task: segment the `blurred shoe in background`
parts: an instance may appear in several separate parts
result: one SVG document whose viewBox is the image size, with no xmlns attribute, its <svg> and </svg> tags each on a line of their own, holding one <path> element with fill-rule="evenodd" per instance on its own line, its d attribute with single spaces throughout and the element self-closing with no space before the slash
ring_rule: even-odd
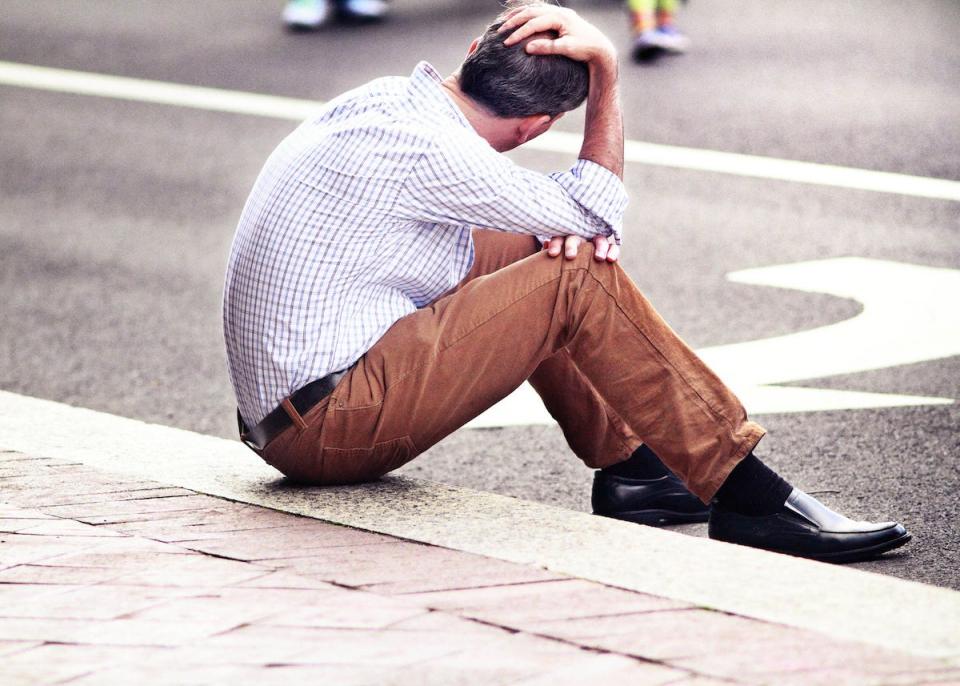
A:
<svg viewBox="0 0 960 686">
<path fill-rule="evenodd" d="M 284 9 L 282 15 L 283 22 L 290 28 L 294 30 L 316 30 L 326 23 L 331 15 L 331 8 L 329 0 L 289 0 Z"/>
<path fill-rule="evenodd" d="M 338 9 L 346 18 L 350 19 L 366 21 L 380 19 L 387 14 L 389 7 L 386 0 L 341 0 Z"/>
<path fill-rule="evenodd" d="M 658 43 L 660 48 L 667 52 L 679 54 L 687 51 L 690 44 L 690 40 L 672 25 L 665 25 L 657 28 L 654 32 L 654 38 Z"/>
<path fill-rule="evenodd" d="M 338 17 L 348 21 L 373 21 L 381 19 L 387 14 L 389 7 L 387 0 L 337 0 L 333 2 L 329 0 L 289 0 L 284 8 L 282 16 L 284 24 L 292 30 L 307 31 L 317 30 L 327 23 L 334 15 L 334 7 Z"/>
</svg>

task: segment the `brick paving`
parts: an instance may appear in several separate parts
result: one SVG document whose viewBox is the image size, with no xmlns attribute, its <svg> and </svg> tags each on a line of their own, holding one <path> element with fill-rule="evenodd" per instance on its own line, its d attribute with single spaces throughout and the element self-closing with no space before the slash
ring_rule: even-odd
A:
<svg viewBox="0 0 960 686">
<path fill-rule="evenodd" d="M 779 625 L 702 609 L 680 602 L 559 575 L 541 569 L 425 545 L 112 474 L 64 461 L 7 452 L 0 454 L 0 684 L 220 684 L 224 683 L 439 684 L 582 684 L 604 681 L 638 684 L 858 684 L 960 683 L 960 669 L 938 662 Z"/>
</svg>

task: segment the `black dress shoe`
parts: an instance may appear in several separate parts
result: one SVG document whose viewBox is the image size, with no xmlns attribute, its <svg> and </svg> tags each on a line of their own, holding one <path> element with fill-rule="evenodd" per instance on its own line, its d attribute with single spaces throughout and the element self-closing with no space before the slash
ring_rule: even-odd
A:
<svg viewBox="0 0 960 686">
<path fill-rule="evenodd" d="M 912 537 L 901 524 L 891 522 L 875 523 L 854 521 L 831 510 L 814 498 L 794 488 L 782 509 L 775 514 L 762 516 L 748 516 L 735 513 L 714 504 L 709 521 L 709 536 L 714 539 L 822 561 L 837 562 L 853 562 L 872 558 L 907 543 Z"/>
<path fill-rule="evenodd" d="M 709 508 L 687 490 L 683 483 L 672 474 L 652 479 L 633 479 L 596 471 L 592 491 L 592 505 L 594 514 L 653 526 L 678 523 L 707 522 L 709 515 Z"/>
</svg>

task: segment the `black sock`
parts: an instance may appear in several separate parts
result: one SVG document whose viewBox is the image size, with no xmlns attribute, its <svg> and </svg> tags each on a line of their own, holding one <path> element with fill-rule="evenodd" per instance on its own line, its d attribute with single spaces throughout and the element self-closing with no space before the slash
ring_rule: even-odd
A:
<svg viewBox="0 0 960 686">
<path fill-rule="evenodd" d="M 603 473 L 624 478 L 635 479 L 656 479 L 670 474 L 668 469 L 648 446 L 642 444 L 626 460 L 602 469 Z"/>
<path fill-rule="evenodd" d="M 725 509 L 748 516 L 761 516 L 775 513 L 782 507 L 793 488 L 790 484 L 758 459 L 750 452 L 731 472 L 716 494 L 716 500 Z"/>
</svg>

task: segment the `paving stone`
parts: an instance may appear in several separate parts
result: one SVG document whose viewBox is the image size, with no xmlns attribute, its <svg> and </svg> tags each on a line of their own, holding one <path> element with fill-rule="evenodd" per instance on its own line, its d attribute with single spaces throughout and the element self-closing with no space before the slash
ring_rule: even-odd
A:
<svg viewBox="0 0 960 686">
<path fill-rule="evenodd" d="M 290 686 L 298 684 L 334 684 L 338 686 L 388 686 L 396 675 L 397 670 L 392 666 L 354 665 L 270 665 L 257 668 L 248 668 L 237 674 L 237 683 L 261 686 Z"/>
<path fill-rule="evenodd" d="M 267 528 L 282 528 L 296 526 L 315 526 L 317 520 L 292 514 L 249 505 L 241 504 L 218 500 L 214 506 L 204 510 L 198 510 L 193 521 L 198 525 L 205 525 L 223 532 L 256 530 Z M 187 518 L 191 515 L 182 515 Z"/>
<path fill-rule="evenodd" d="M 240 683 L 257 683 L 256 681 L 248 682 L 238 681 L 244 673 L 242 669 L 232 666 L 217 665 L 199 666 L 185 666 L 179 663 L 156 665 L 130 665 L 116 666 L 98 670 L 80 678 L 68 681 L 71 686 L 127 686 L 131 684 L 144 683 L 154 686 L 209 686 L 213 684 Z"/>
<path fill-rule="evenodd" d="M 122 573 L 101 567 L 69 567 L 34 564 L 23 564 L 0 570 L 0 584 L 18 583 L 31 584 L 52 584 L 56 585 L 71 584 L 92 584 L 109 581 L 121 576 Z"/>
<path fill-rule="evenodd" d="M 486 639 L 503 636 L 505 632 L 509 635 L 518 635 L 516 632 L 497 626 L 439 611 L 428 611 L 427 613 L 397 622 L 390 627 L 390 631 L 446 632 L 455 632 L 459 634 L 472 636 L 476 640 Z"/>
<path fill-rule="evenodd" d="M 0 502 L 0 519 L 11 518 L 34 519 L 54 519 L 54 517 L 40 512 L 36 510 L 22 508 L 8 503 Z"/>
<path fill-rule="evenodd" d="M 385 675 L 379 683 L 385 686 L 492 686 L 521 683 L 531 675 L 530 668 L 511 667 L 499 664 L 496 659 L 486 661 L 472 657 L 459 655 L 446 659 L 406 666 Z"/>
<path fill-rule="evenodd" d="M 0 616 L 8 616 L 4 609 L 25 602 L 41 602 L 45 596 L 86 588 L 89 585 L 77 584 L 64 585 L 50 584 L 32 584 L 0 583 Z"/>
<path fill-rule="evenodd" d="M 823 669 L 768 673 L 756 676 L 764 683 L 788 686 L 914 686 L 922 684 L 960 684 L 960 671 L 953 670 L 937 671 L 912 671 L 900 674 L 884 674 L 872 673 L 854 668 L 835 667 Z"/>
<path fill-rule="evenodd" d="M 42 507 L 42 511 L 58 516 L 72 518 L 82 521 L 98 520 L 119 515 L 139 515 L 149 513 L 195 510 L 213 505 L 217 500 L 206 495 L 191 494 L 164 498 L 155 498 L 120 500 L 115 499 L 96 503 L 46 506 Z"/>
<path fill-rule="evenodd" d="M 43 462 L 52 460 L 53 458 L 34 456 L 17 451 L 7 450 L 0 450 L 0 462 L 6 463 L 9 462 L 29 461 L 36 462 Z"/>
<path fill-rule="evenodd" d="M 114 584 L 131 585 L 176 586 L 183 587 L 222 587 L 236 584 L 259 577 L 264 573 L 264 568 L 251 564 L 197 555 L 177 554 L 169 554 L 162 556 L 157 555 L 156 566 L 144 566 L 125 572 L 114 580 Z"/>
<path fill-rule="evenodd" d="M 238 667 L 261 667 L 267 665 L 287 664 L 286 660 L 304 651 L 304 646 L 297 644 L 291 646 L 279 641 L 272 641 L 260 643 L 237 641 L 223 638 L 226 634 L 220 634 L 191 645 L 177 647 L 177 660 L 184 664 L 227 664 Z"/>
<path fill-rule="evenodd" d="M 108 621 L 71 619 L 29 618 L 0 618 L 0 640 L 15 640 L 38 641 L 75 644 L 145 646 L 179 646 L 233 628 L 228 622 L 214 622 L 196 619 L 188 623 L 121 619 Z"/>
<path fill-rule="evenodd" d="M 501 624 L 515 629 L 550 637 L 593 645 L 598 641 L 624 634 L 635 634 L 644 632 L 648 626 L 645 616 L 648 613 L 634 613 L 542 621 L 535 619 L 527 620 L 521 613 L 506 614 L 498 620 Z M 466 611 L 467 616 L 473 616 L 470 611 Z"/>
<path fill-rule="evenodd" d="M 563 578 L 539 568 L 509 563 L 472 554 L 407 542 L 341 547 L 319 552 L 312 556 L 281 561 L 288 569 L 351 586 L 363 586 L 382 593 L 407 593 L 477 587 Z"/>
<path fill-rule="evenodd" d="M 339 590 L 335 593 L 327 593 L 321 602 L 305 604 L 299 608 L 283 612 L 260 623 L 270 625 L 327 628 L 384 629 L 405 620 L 429 613 L 429 610 L 419 605 L 401 598 L 385 597 L 366 592 Z"/>
<path fill-rule="evenodd" d="M 51 536 L 33 536 L 26 534 L 1 534 L 0 539 L 0 569 L 24 564 L 37 563 L 75 551 L 81 551 L 96 545 L 97 541 L 92 539 L 79 539 L 75 537 Z"/>
<path fill-rule="evenodd" d="M 739 681 L 735 682 L 708 677 L 698 676 L 692 676 L 687 678 L 681 679 L 673 682 L 669 682 L 671 686 L 731 686 L 732 683 L 752 683 Z"/>
<path fill-rule="evenodd" d="M 334 547 L 391 543 L 396 541 L 386 536 L 316 521 L 312 526 L 299 525 L 272 528 L 267 530 L 225 532 L 220 538 L 205 538 L 198 542 L 192 542 L 184 546 L 193 550 L 245 560 L 255 561 L 302 557 L 311 551 Z"/>
<path fill-rule="evenodd" d="M 0 611 L 0 616 L 11 618 L 16 617 L 82 619 L 114 619 L 168 601 L 170 594 L 154 588 L 123 587 L 102 585 L 90 585 L 56 592 L 30 596 L 12 602 L 5 598 Z"/>
<path fill-rule="evenodd" d="M 811 672 L 824 669 L 838 669 L 863 674 L 890 674 L 909 671 L 917 673 L 933 670 L 943 670 L 947 666 L 942 662 L 848 641 L 840 641 L 808 632 L 780 626 L 779 633 L 769 633 L 769 627 L 761 623 L 754 640 L 746 642 L 738 649 L 728 652 L 718 651 L 670 662 L 700 673 L 718 677 L 737 678 L 766 673 L 789 674 L 795 672 Z"/>
<path fill-rule="evenodd" d="M 105 488 L 100 486 L 88 492 L 74 492 L 59 494 L 52 494 L 48 488 L 38 488 L 32 492 L 19 490 L 20 499 L 34 495 L 43 498 L 44 507 L 73 505 L 80 506 L 132 500 L 138 500 L 197 495 L 194 491 L 176 487 L 162 487 L 158 486 L 146 487 L 139 483 L 133 483 L 131 488 L 121 484 Z"/>
<path fill-rule="evenodd" d="M 426 673 L 432 677 L 445 676 L 455 683 L 527 683 L 547 674 L 549 678 L 537 683 L 554 683 L 577 684 L 592 683 L 608 677 L 621 676 L 626 683 L 666 683 L 686 674 L 680 671 L 654 666 L 648 669 L 639 660 L 582 650 L 578 647 L 534 636 L 509 632 L 478 624 L 489 632 L 486 636 L 478 636 L 468 633 L 470 639 L 464 650 L 416 664 L 414 668 L 430 668 Z M 453 633 L 460 636 L 460 631 L 453 630 L 442 634 Z M 396 683 L 417 683 L 413 681 L 405 682 L 401 679 Z"/>
<path fill-rule="evenodd" d="M 237 587 L 250 588 L 279 589 L 308 589 L 327 588 L 331 585 L 321 580 L 285 571 L 271 571 L 258 577 L 236 584 Z"/>
<path fill-rule="evenodd" d="M 107 570 L 121 571 L 125 572 L 152 568 L 156 566 L 169 566 L 173 564 L 172 560 L 180 558 L 192 558 L 190 551 L 183 550 L 170 552 L 157 550 L 151 551 L 95 551 L 87 549 L 76 552 L 68 552 L 52 558 L 48 558 L 38 563 L 45 566 L 68 567 L 98 567 Z"/>
<path fill-rule="evenodd" d="M 538 627 L 554 636 L 589 646 L 659 661 L 666 660 L 678 661 L 704 655 L 735 653 L 746 645 L 754 645 L 758 642 L 775 640 L 784 646 L 789 645 L 789 639 L 803 633 L 786 627 L 707 610 L 679 610 L 626 615 L 614 618 L 608 617 L 577 619 L 566 622 L 552 622 L 549 627 Z"/>
<path fill-rule="evenodd" d="M 267 529 L 315 525 L 318 521 L 312 519 L 252 506 L 244 506 L 220 500 L 217 506 L 189 512 L 168 513 L 162 517 L 133 519 L 127 522 L 117 522 L 117 530 L 126 532 L 153 535 L 152 531 L 169 529 L 176 532 L 183 532 L 179 540 L 192 540 L 195 534 L 201 534 L 200 538 L 211 533 L 221 533 L 241 531 L 255 531 Z"/>
<path fill-rule="evenodd" d="M 155 659 L 143 665 L 129 665 L 109 668 L 69 682 L 71 686 L 128 686 L 134 683 L 148 683 L 152 686 L 209 686 L 213 684 L 255 684 L 259 686 L 290 686 L 298 684 L 335 684 L 339 686 L 379 686 L 396 671 L 394 667 L 377 667 L 350 665 L 298 666 L 286 665 L 185 665 L 178 659 L 179 651 L 177 656 Z"/>
<path fill-rule="evenodd" d="M 0 640 L 14 640 L 56 642 L 72 643 L 80 632 L 97 623 L 90 620 L 70 620 L 43 618 L 12 618 L 0 617 Z"/>
<path fill-rule="evenodd" d="M 260 656 L 269 655 L 272 649 L 283 655 L 266 658 L 271 662 L 281 661 L 287 664 L 374 664 L 407 665 L 463 650 L 469 647 L 469 641 L 455 634 L 440 632 L 362 630 L 349 630 L 251 625 L 209 638 L 193 650 L 249 649 Z"/>
<path fill-rule="evenodd" d="M 20 531 L 20 533 L 35 536 L 43 536 L 47 535 L 109 538 L 126 537 L 123 533 L 102 527 L 67 519 L 51 519 L 49 520 L 33 520 L 33 525 Z"/>
<path fill-rule="evenodd" d="M 159 541 L 144 537 L 123 534 L 118 537 L 111 537 L 107 540 L 98 541 L 83 551 L 84 553 L 108 555 L 123 554 L 150 554 L 189 555 L 202 557 L 196 553 L 180 545 Z"/>
<path fill-rule="evenodd" d="M 169 648 L 134 646 L 114 646 L 75 644 L 41 643 L 19 653 L 4 664 L 15 664 L 22 667 L 34 666 L 39 676 L 47 664 L 68 664 L 96 671 L 110 665 L 134 662 L 143 662 L 159 655 L 170 654 L 174 651 Z"/>
<path fill-rule="evenodd" d="M 436 609 L 452 610 L 460 614 L 514 627 L 574 618 L 597 617 L 673 609 L 690 608 L 689 604 L 609 587 L 596 583 L 574 579 L 562 579 L 550 581 L 483 588 L 415 594 L 417 601 Z"/>
<path fill-rule="evenodd" d="M 531 673 L 537 673 L 568 660 L 577 660 L 597 653 L 580 650 L 578 646 L 515 632 L 504 628 L 436 611 L 403 620 L 389 627 L 389 632 L 410 632 L 422 636 L 455 636 L 466 646 L 463 650 L 430 660 L 429 664 L 436 666 L 447 664 L 480 668 L 485 666 L 525 670 Z M 477 655 L 484 655 L 484 660 L 476 660 Z"/>
<path fill-rule="evenodd" d="M 214 589 L 201 592 L 184 592 L 180 596 L 135 613 L 131 617 L 136 619 L 189 622 L 198 616 L 218 621 L 228 621 L 232 626 L 248 623 L 269 623 L 278 615 L 285 615 L 320 608 L 345 604 L 344 598 L 352 597 L 356 593 L 340 588 L 331 586 L 320 590 L 224 588 Z"/>
<path fill-rule="evenodd" d="M 199 640 L 234 628 L 238 625 L 230 618 L 203 617 L 202 619 L 194 617 L 191 621 L 164 621 L 133 619 L 118 619 L 107 622 L 90 622 L 74 634 L 69 642 L 108 645 L 147 646 L 180 646 L 193 643 Z"/>
<path fill-rule="evenodd" d="M 5 686 L 37 686 L 41 684 L 49 684 L 71 682 L 76 678 L 89 674 L 95 668 L 85 665 L 78 665 L 66 663 L 39 665 L 19 665 L 6 663 L 0 666 L 0 678 Z"/>
<path fill-rule="evenodd" d="M 190 542 L 209 539 L 217 539 L 222 537 L 222 532 L 215 529 L 208 529 L 201 525 L 195 526 L 191 524 L 193 519 L 177 516 L 164 516 L 152 518 L 145 518 L 134 521 L 115 522 L 110 525 L 110 528 L 126 535 L 147 537 L 162 542 L 173 543 Z"/>
<path fill-rule="evenodd" d="M 31 518 L 24 518 L 4 517 L 0 519 L 0 535 L 12 533 L 16 533 L 36 527 L 41 524 L 42 520 Z M 52 520 L 55 521 L 62 521 L 60 520 Z M 66 521 L 73 521 L 71 520 L 63 520 Z"/>
<path fill-rule="evenodd" d="M 837 674 L 837 679 L 844 674 L 857 674 L 861 680 L 882 683 L 895 683 L 892 673 L 882 670 L 872 670 L 868 661 L 864 661 L 852 651 L 849 660 L 836 659 L 833 655 L 825 654 L 822 661 L 817 657 L 828 651 L 821 651 L 815 646 L 804 648 L 796 646 L 785 648 L 781 646 L 768 644 L 764 646 L 750 646 L 747 650 L 668 662 L 675 665 L 720 678 L 754 679 L 761 682 L 772 680 L 778 683 L 782 681 L 792 683 L 802 674 L 814 674 L 824 671 Z M 922 663 L 904 667 L 915 678 L 926 672 L 931 672 L 937 667 Z"/>
<path fill-rule="evenodd" d="M 26 477 L 30 477 L 38 471 L 44 468 L 48 462 L 40 460 L 19 460 L 15 461 L 3 461 L 0 465 L 0 483 L 4 483 L 5 491 L 8 484 L 13 484 Z"/>
<path fill-rule="evenodd" d="M 518 682 L 519 686 L 578 686 L 591 683 L 612 683 L 635 684 L 649 686 L 674 683 L 688 676 L 686 672 L 618 655 L 583 653 L 583 656 L 576 661 L 543 672 L 531 678 Z"/>
<path fill-rule="evenodd" d="M 83 475 L 71 475 L 70 488 L 59 488 L 51 480 L 54 476 L 47 470 L 41 470 L 35 473 L 8 480 L 4 483 L 5 491 L 13 489 L 17 496 L 12 500 L 28 507 L 35 507 L 39 501 L 33 500 L 28 503 L 23 500 L 24 497 L 46 495 L 54 498 L 93 495 L 108 493 L 115 493 L 119 495 L 158 488 L 177 488 L 141 479 L 95 472 Z"/>
<path fill-rule="evenodd" d="M 43 645 L 43 643 L 38 641 L 14 640 L 0 640 L 0 657 L 7 658 L 5 657 Z M 0 668 L 0 674 L 2 674 L 2 668 Z"/>
</svg>

